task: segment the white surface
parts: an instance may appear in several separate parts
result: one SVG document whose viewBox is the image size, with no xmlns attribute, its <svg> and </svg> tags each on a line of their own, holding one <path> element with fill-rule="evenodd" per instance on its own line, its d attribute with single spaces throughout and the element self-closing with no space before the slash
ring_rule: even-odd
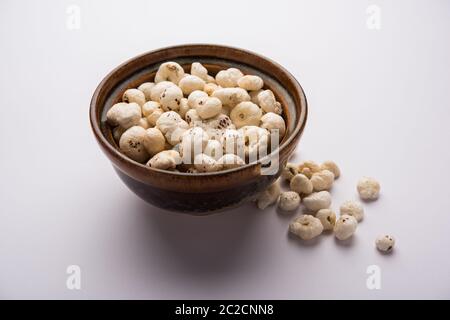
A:
<svg viewBox="0 0 450 320">
<path fill-rule="evenodd" d="M 257 5 L 251 1 L 171 1 L 11 1 L 0 3 L 1 70 L 0 75 L 0 141 L 2 148 L 0 163 L 0 298 L 254 298 L 450 298 L 450 267 L 449 120 L 450 64 L 449 59 L 450 1 L 266 1 Z M 333 209 L 343 201 L 356 198 L 355 183 L 360 176 L 369 175 L 378 178 L 383 187 L 379 201 L 365 205 L 366 215 L 350 245 L 340 244 L 329 234 L 307 245 L 287 236 L 287 226 L 292 217 L 281 216 L 272 209 L 261 212 L 249 206 L 209 217 L 194 217 L 164 212 L 141 201 L 122 184 L 97 146 L 89 127 L 88 112 L 90 98 L 99 81 L 115 66 L 137 54 L 164 46 L 193 42 L 221 43 L 249 49 L 278 61 L 297 77 L 307 94 L 310 110 L 307 126 L 295 159 L 335 160 L 344 172 L 333 188 Z M 381 255 L 374 248 L 375 236 L 390 231 L 398 240 L 393 255 Z M 82 268 L 82 290 L 74 291 L 66 289 L 66 267 L 74 263 Z M 368 290 L 366 268 L 374 263 L 382 269 L 382 290 Z M 81 9 L 81 30 L 66 29 L 66 7 L 76 3 Z M 381 7 L 381 30 L 368 30 L 366 8 L 370 3 Z"/>
</svg>

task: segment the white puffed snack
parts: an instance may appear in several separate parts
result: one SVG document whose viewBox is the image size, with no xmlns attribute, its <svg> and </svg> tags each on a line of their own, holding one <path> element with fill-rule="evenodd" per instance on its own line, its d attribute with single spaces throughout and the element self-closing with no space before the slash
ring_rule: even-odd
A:
<svg viewBox="0 0 450 320">
<path fill-rule="evenodd" d="M 221 101 L 217 98 L 213 97 L 206 97 L 204 98 L 199 98 L 195 100 L 194 104 L 198 114 L 202 119 L 208 119 L 216 116 L 221 113 L 222 105 Z"/>
<path fill-rule="evenodd" d="M 224 149 L 224 153 L 230 153 L 239 155 L 244 153 L 244 137 L 241 132 L 233 129 L 226 129 L 223 133 L 221 137 L 221 143 Z"/>
<path fill-rule="evenodd" d="M 203 153 L 211 157 L 220 163 L 219 159 L 220 160 L 222 158 L 223 154 L 223 147 L 221 143 L 219 141 L 215 140 L 208 140 L 208 141 L 205 148 Z"/>
<path fill-rule="evenodd" d="M 260 107 L 266 112 L 272 112 L 277 114 L 281 114 L 282 112 L 282 108 L 280 103 L 276 101 L 274 94 L 271 90 L 263 90 L 258 94 L 257 99 L 258 102 Z"/>
<path fill-rule="evenodd" d="M 188 104 L 190 108 L 195 108 L 195 104 L 196 100 L 200 98 L 204 98 L 208 97 L 208 94 L 203 91 L 199 90 L 195 90 L 188 95 Z"/>
<path fill-rule="evenodd" d="M 164 111 L 175 111 L 179 110 L 180 106 L 181 100 L 183 97 L 183 93 L 181 89 L 177 86 L 175 85 L 167 88 L 162 92 L 160 96 L 159 101 Z"/>
<path fill-rule="evenodd" d="M 332 189 L 331 188 L 334 181 L 334 175 L 331 171 L 327 170 L 323 170 L 313 174 L 310 180 L 312 184 L 315 191 L 320 191 Z"/>
<path fill-rule="evenodd" d="M 330 209 L 320 209 L 316 214 L 316 218 L 318 218 L 321 222 L 324 229 L 325 230 L 333 230 L 334 227 L 336 222 L 336 214 Z"/>
<path fill-rule="evenodd" d="M 222 130 L 229 129 L 233 129 L 235 128 L 231 120 L 228 115 L 222 114 L 218 114 L 218 115 L 203 122 L 206 127 L 216 129 L 224 129 Z"/>
<path fill-rule="evenodd" d="M 210 97 L 214 92 L 214 91 L 220 88 L 219 86 L 213 83 L 206 83 L 203 89 L 203 91 L 209 95 Z"/>
<path fill-rule="evenodd" d="M 194 159 L 194 165 L 195 169 L 199 172 L 213 172 L 221 170 L 222 167 L 220 163 L 211 157 L 205 154 L 201 153 L 201 154 L 196 155 Z"/>
<path fill-rule="evenodd" d="M 240 78 L 244 76 L 242 72 L 239 69 L 235 68 L 228 68 L 230 69 L 219 71 L 217 74 L 215 78 L 217 84 L 224 88 L 231 87 L 236 87 Z"/>
<path fill-rule="evenodd" d="M 323 227 L 321 221 L 315 217 L 311 215 L 303 215 L 296 218 L 289 224 L 289 231 L 304 240 L 310 240 L 320 235 L 323 231 Z"/>
<path fill-rule="evenodd" d="M 305 161 L 299 164 L 298 168 L 298 172 L 303 174 L 309 178 L 311 178 L 314 173 L 321 171 L 320 167 L 316 162 L 309 160 L 307 161 Z"/>
<path fill-rule="evenodd" d="M 147 117 L 155 111 L 158 110 L 162 110 L 160 103 L 153 101 L 147 101 L 142 107 L 142 113 L 144 117 Z"/>
<path fill-rule="evenodd" d="M 144 129 L 148 129 L 150 126 L 149 122 L 148 122 L 147 118 L 144 117 L 140 119 L 138 123 L 138 126 L 140 126 L 144 128 Z"/>
<path fill-rule="evenodd" d="M 186 121 L 190 127 L 198 126 L 202 125 L 202 120 L 198 113 L 196 109 L 190 109 L 186 112 L 185 117 Z"/>
<path fill-rule="evenodd" d="M 151 88 L 150 93 L 150 97 L 152 101 L 159 102 L 160 96 L 163 91 L 169 87 L 174 86 L 175 86 L 175 84 L 169 81 L 163 81 L 156 84 Z"/>
<path fill-rule="evenodd" d="M 330 207 L 331 203 L 331 196 L 329 192 L 327 191 L 319 191 L 321 192 L 316 192 L 309 195 L 304 198 L 303 197 L 303 202 L 306 208 L 310 210 L 311 211 L 316 212 L 321 209 L 326 209 Z"/>
<path fill-rule="evenodd" d="M 251 91 L 255 91 L 259 90 L 263 87 L 264 83 L 262 79 L 258 76 L 252 75 L 246 75 L 238 79 L 237 84 L 240 87 L 246 90 Z"/>
<path fill-rule="evenodd" d="M 130 103 L 136 103 L 140 106 L 141 106 L 147 101 L 143 92 L 137 89 L 127 89 L 123 94 L 122 98 L 123 102 Z"/>
<path fill-rule="evenodd" d="M 340 174 L 340 170 L 336 163 L 328 160 L 329 161 L 324 161 L 320 166 L 320 170 L 327 170 L 331 171 L 334 175 L 335 180 L 336 179 L 339 178 Z"/>
<path fill-rule="evenodd" d="M 221 88 L 216 90 L 215 90 L 212 95 L 212 96 L 217 98 L 221 100 L 222 104 L 231 108 L 233 108 L 238 104 L 244 101 L 250 101 L 250 96 L 246 90 L 241 88 Z"/>
<path fill-rule="evenodd" d="M 302 195 L 308 195 L 312 193 L 313 191 L 313 185 L 309 179 L 304 175 L 302 174 L 296 174 L 291 178 L 290 183 L 290 189 Z"/>
<path fill-rule="evenodd" d="M 156 154 L 164 150 L 165 146 L 165 138 L 161 131 L 159 129 L 155 128 L 150 128 L 146 130 L 146 133 L 143 141 L 146 151 L 148 152 L 150 156 L 154 156 Z"/>
<path fill-rule="evenodd" d="M 252 102 L 259 105 L 259 101 L 258 97 L 259 93 L 260 93 L 264 90 L 261 89 L 260 90 L 252 91 L 249 92 L 250 98 Z"/>
<path fill-rule="evenodd" d="M 193 62 L 191 65 L 191 75 L 192 75 L 196 76 L 205 81 L 209 80 L 208 79 L 208 71 L 201 63 L 197 62 Z"/>
<path fill-rule="evenodd" d="M 145 98 L 147 101 L 151 100 L 151 91 L 152 89 L 155 85 L 155 83 L 151 82 L 143 82 L 138 88 L 138 90 L 142 91 L 144 94 Z"/>
<path fill-rule="evenodd" d="M 181 89 L 183 93 L 183 94 L 188 95 L 194 91 L 197 90 L 203 90 L 203 89 L 205 85 L 205 81 L 198 77 L 194 75 L 187 75 L 180 80 L 178 85 Z"/>
<path fill-rule="evenodd" d="M 277 200 L 280 194 L 281 190 L 280 183 L 279 179 L 278 179 L 273 183 L 265 190 L 258 194 L 256 201 L 257 207 L 262 210 L 263 210 L 269 206 L 274 204 Z"/>
<path fill-rule="evenodd" d="M 260 121 L 262 116 L 262 110 L 255 104 L 249 101 L 245 101 L 240 103 L 233 108 L 230 114 L 231 119 L 236 128 L 240 128 L 244 126 L 259 126 Z"/>
<path fill-rule="evenodd" d="M 355 217 L 355 218 L 358 222 L 362 220 L 364 217 L 364 210 L 361 204 L 355 201 L 348 200 L 350 201 L 345 201 L 340 207 L 340 214 L 343 215 L 347 215 Z"/>
<path fill-rule="evenodd" d="M 395 242 L 395 238 L 389 235 L 384 234 L 377 237 L 377 238 L 375 242 L 377 249 L 383 252 L 390 252 L 394 248 Z"/>
<path fill-rule="evenodd" d="M 194 161 L 194 157 L 199 154 L 203 153 L 207 145 L 209 140 L 209 136 L 202 127 L 193 127 L 184 132 L 181 139 L 180 148 L 182 158 L 184 163 L 190 164 Z"/>
<path fill-rule="evenodd" d="M 169 81 L 178 84 L 180 80 L 184 77 L 184 71 L 183 69 L 178 63 L 174 62 L 166 62 L 162 64 L 161 64 L 155 76 L 155 83 L 159 83 L 163 81 Z"/>
<path fill-rule="evenodd" d="M 276 130 L 278 131 L 279 139 L 280 139 L 284 136 L 286 129 L 286 127 L 284 119 L 279 115 L 272 112 L 269 112 L 265 114 L 260 119 L 261 123 L 260 127 L 267 129 L 272 135 Z"/>
<path fill-rule="evenodd" d="M 168 170 L 175 169 L 177 165 L 181 164 L 181 158 L 178 152 L 174 150 L 165 150 L 160 152 L 155 155 L 148 161 L 147 165 L 153 168 L 161 169 L 164 170 Z"/>
<path fill-rule="evenodd" d="M 376 200 L 379 196 L 380 189 L 380 185 L 378 181 L 373 178 L 367 177 L 363 177 L 358 181 L 357 186 L 357 190 L 362 200 Z"/>
<path fill-rule="evenodd" d="M 133 126 L 125 131 L 120 138 L 119 142 L 119 146 L 121 150 L 125 155 L 134 160 L 142 163 L 149 159 L 149 155 L 144 146 L 144 141 L 146 133 L 145 129 L 139 126 Z"/>
<path fill-rule="evenodd" d="M 279 199 L 278 206 L 281 210 L 286 211 L 292 211 L 297 209 L 300 205 L 301 199 L 298 193 L 297 193 L 293 191 L 285 191 L 287 192 L 282 192 Z"/>
<path fill-rule="evenodd" d="M 156 127 L 163 133 L 168 143 L 173 146 L 181 142 L 181 138 L 185 131 L 189 129 L 189 125 L 185 122 L 177 112 L 173 111 L 169 111 L 163 113 L 158 119 L 156 123 Z"/>
<path fill-rule="evenodd" d="M 283 168 L 282 170 L 281 177 L 286 180 L 289 181 L 297 174 L 298 174 L 298 165 L 297 165 L 293 163 L 287 163 Z"/>
<path fill-rule="evenodd" d="M 190 108 L 188 104 L 188 99 L 186 98 L 182 98 L 180 102 L 180 104 L 178 112 L 182 118 L 185 118 L 185 116 L 187 112 Z"/>
<path fill-rule="evenodd" d="M 334 228 L 334 233 L 336 238 L 340 240 L 345 240 L 351 237 L 355 232 L 357 228 L 358 223 L 356 219 L 352 216 L 346 215 L 342 215 L 336 222 Z"/>
<path fill-rule="evenodd" d="M 227 170 L 225 169 L 230 169 L 235 168 L 241 166 L 245 164 L 244 160 L 238 156 L 234 154 L 226 154 L 222 156 L 218 161 L 222 166 L 222 169 Z"/>
<path fill-rule="evenodd" d="M 246 157 L 250 158 L 250 161 L 256 161 L 260 156 L 260 158 L 265 155 L 264 152 L 267 153 L 267 151 L 269 140 L 269 132 L 265 129 L 261 128 L 257 126 L 244 126 L 238 130 L 243 138 L 244 146 L 243 144 L 244 152 Z"/>
<path fill-rule="evenodd" d="M 127 129 L 133 126 L 138 124 L 141 118 L 141 107 L 136 103 L 117 103 L 111 107 L 108 111 L 106 115 L 108 123 L 114 126 L 118 125 L 125 129 Z"/>
</svg>

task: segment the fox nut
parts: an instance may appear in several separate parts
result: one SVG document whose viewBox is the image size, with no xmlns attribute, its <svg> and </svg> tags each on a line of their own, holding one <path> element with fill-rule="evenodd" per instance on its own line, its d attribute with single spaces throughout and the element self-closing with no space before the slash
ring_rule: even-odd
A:
<svg viewBox="0 0 450 320">
<path fill-rule="evenodd" d="M 366 200 L 374 200 L 378 198 L 380 190 L 380 185 L 378 181 L 377 181 L 373 178 L 367 177 L 363 177 L 358 181 L 357 186 L 357 190 L 361 199 Z"/>
<path fill-rule="evenodd" d="M 137 89 L 129 89 L 124 92 L 122 97 L 122 101 L 128 103 L 136 103 L 140 106 L 141 106 L 147 101 L 143 92 Z"/>
<path fill-rule="evenodd" d="M 125 131 L 120 138 L 119 143 L 120 150 L 127 156 L 132 159 L 138 162 L 142 163 L 149 159 L 149 155 L 144 146 L 144 142 L 146 133 L 145 129 L 139 126 L 133 126 Z"/>
<path fill-rule="evenodd" d="M 265 190 L 258 194 L 256 201 L 257 207 L 262 210 L 263 210 L 269 206 L 274 204 L 277 200 L 280 194 L 281 190 L 279 179 L 278 179 L 273 183 Z"/>
<path fill-rule="evenodd" d="M 219 159 L 223 156 L 223 147 L 221 143 L 217 140 L 208 140 L 203 153 L 211 157 L 220 163 Z"/>
<path fill-rule="evenodd" d="M 141 118 L 141 107 L 136 103 L 126 103 L 118 103 L 112 106 L 108 111 L 106 116 L 108 123 L 114 126 L 118 125 L 125 129 L 127 129 L 133 126 L 138 124 Z"/>
<path fill-rule="evenodd" d="M 203 86 L 203 91 L 209 95 L 210 97 L 214 92 L 214 91 L 220 88 L 219 86 L 213 83 L 206 83 L 204 87 Z"/>
<path fill-rule="evenodd" d="M 180 104 L 178 112 L 182 118 L 185 118 L 185 116 L 187 112 L 190 108 L 188 104 L 188 100 L 187 98 L 183 98 L 180 100 Z"/>
<path fill-rule="evenodd" d="M 208 97 L 208 94 L 206 92 L 199 90 L 195 90 L 188 95 L 188 104 L 190 108 L 195 108 L 195 104 L 196 100 L 200 98 L 204 98 Z"/>
<path fill-rule="evenodd" d="M 246 90 L 251 91 L 259 90 L 263 87 L 264 83 L 262 79 L 258 76 L 250 75 L 246 75 L 238 79 L 237 84 L 240 87 Z"/>
<path fill-rule="evenodd" d="M 325 231 L 326 230 L 333 230 L 334 227 L 336 222 L 336 214 L 330 209 L 322 209 L 317 212 L 315 216 L 320 220 Z"/>
<path fill-rule="evenodd" d="M 185 117 L 186 121 L 190 127 L 192 127 L 197 126 L 202 124 L 202 120 L 198 113 L 196 109 L 190 109 L 186 112 Z"/>
<path fill-rule="evenodd" d="M 280 139 L 284 136 L 286 129 L 285 121 L 284 120 L 281 116 L 277 114 L 272 112 L 269 112 L 265 114 L 260 119 L 261 123 L 260 127 L 267 129 L 271 133 L 277 130 L 278 130 L 278 134 Z"/>
<path fill-rule="evenodd" d="M 351 237 L 355 232 L 357 228 L 358 223 L 356 219 L 352 216 L 346 215 L 342 215 L 336 222 L 333 230 L 334 230 L 335 237 L 339 240 L 345 240 Z"/>
<path fill-rule="evenodd" d="M 237 131 L 241 133 L 243 140 L 243 147 L 245 156 L 249 158 L 250 161 L 254 161 L 258 159 L 256 158 L 265 154 L 263 153 L 267 151 L 269 140 L 269 133 L 266 129 L 255 126 L 244 126 Z"/>
<path fill-rule="evenodd" d="M 234 154 L 226 154 L 222 156 L 218 161 L 222 166 L 223 170 L 235 168 L 241 166 L 245 164 L 244 160 L 238 156 Z"/>
<path fill-rule="evenodd" d="M 142 91 L 144 94 L 145 98 L 147 101 L 151 100 L 151 91 L 152 89 L 155 85 L 155 83 L 151 82 L 144 82 L 146 83 L 142 83 L 138 88 L 138 90 Z"/>
<path fill-rule="evenodd" d="M 183 97 L 183 93 L 181 89 L 177 86 L 174 85 L 167 88 L 160 94 L 159 101 L 164 111 L 175 111 L 179 110 L 180 106 L 181 100 Z"/>
<path fill-rule="evenodd" d="M 328 190 L 331 188 L 334 181 L 334 175 L 331 171 L 327 170 L 323 170 L 313 174 L 310 180 L 312 184 L 315 191 L 319 191 Z"/>
<path fill-rule="evenodd" d="M 291 190 L 296 192 L 300 194 L 307 195 L 311 194 L 313 191 L 313 185 L 311 182 L 305 175 L 301 174 L 296 174 L 291 178 L 290 182 L 290 186 Z"/>
<path fill-rule="evenodd" d="M 327 170 L 331 171 L 334 175 L 335 180 L 336 179 L 339 178 L 340 174 L 340 170 L 336 163 L 332 161 L 324 161 L 320 166 L 320 170 Z"/>
<path fill-rule="evenodd" d="M 169 81 L 178 84 L 181 79 L 182 79 L 184 75 L 184 71 L 183 69 L 178 63 L 174 62 L 166 62 L 162 64 L 161 64 L 155 76 L 155 83 L 159 83 L 165 81 Z"/>
<path fill-rule="evenodd" d="M 217 98 L 213 97 L 208 97 L 204 98 L 199 98 L 195 100 L 194 104 L 198 114 L 202 119 L 208 119 L 216 116 L 220 113 L 222 109 L 222 105 L 221 101 Z"/>
<path fill-rule="evenodd" d="M 298 165 L 291 163 L 287 163 L 286 166 L 283 167 L 281 175 L 282 178 L 288 181 L 292 181 L 291 180 L 296 174 L 298 174 Z"/>
<path fill-rule="evenodd" d="M 156 127 L 163 133 L 166 138 L 167 142 L 173 146 L 177 144 L 181 141 L 182 136 L 187 129 L 189 129 L 189 126 L 186 121 L 184 121 L 178 113 L 174 111 L 163 112 L 156 122 Z"/>
<path fill-rule="evenodd" d="M 219 71 L 217 74 L 215 78 L 217 84 L 224 88 L 231 87 L 236 87 L 238 84 L 238 80 L 244 76 L 242 72 L 239 69 L 235 68 L 228 68 L 230 69 Z"/>
<path fill-rule="evenodd" d="M 165 148 L 165 138 L 164 136 L 159 129 L 155 128 L 150 128 L 146 130 L 146 133 L 143 141 L 146 151 L 148 152 L 150 156 L 154 156 L 156 154 L 164 150 Z"/>
<path fill-rule="evenodd" d="M 314 173 L 321 171 L 320 166 L 316 163 L 313 161 L 305 161 L 301 163 L 300 163 L 298 167 L 298 172 L 303 174 L 309 178 L 311 178 Z"/>
<path fill-rule="evenodd" d="M 178 152 L 174 150 L 165 150 L 160 152 L 155 155 L 148 161 L 147 165 L 153 168 L 155 168 L 165 170 L 170 170 L 175 169 L 177 165 L 181 164 L 181 158 Z"/>
<path fill-rule="evenodd" d="M 285 191 L 287 192 L 282 192 L 279 199 L 278 206 L 281 210 L 286 211 L 292 211 L 297 209 L 300 205 L 301 199 L 298 193 L 297 193 L 293 191 Z"/>
<path fill-rule="evenodd" d="M 198 62 L 195 62 L 191 64 L 191 75 L 195 76 L 205 81 L 209 80 L 208 79 L 208 71 L 202 64 Z"/>
<path fill-rule="evenodd" d="M 289 224 L 289 231 L 304 240 L 310 240 L 320 235 L 323 231 L 323 225 L 319 219 L 311 215 L 303 215 L 296 218 Z"/>
<path fill-rule="evenodd" d="M 355 201 L 345 201 L 340 207 L 340 214 L 342 215 L 346 215 L 353 216 L 358 222 L 364 219 L 364 210 L 361 204 Z"/>
<path fill-rule="evenodd" d="M 229 107 L 233 108 L 238 104 L 244 101 L 250 101 L 250 96 L 247 91 L 241 88 L 219 88 L 213 92 L 212 96 L 217 98 L 220 99 L 223 105 Z"/>
<path fill-rule="evenodd" d="M 260 92 L 257 96 L 258 101 L 261 108 L 266 112 L 272 112 L 277 114 L 281 114 L 282 112 L 281 103 L 277 102 L 273 92 L 270 90 L 265 90 Z"/>
<path fill-rule="evenodd" d="M 259 126 L 260 121 L 262 116 L 262 112 L 260 108 L 255 104 L 249 101 L 245 101 L 240 103 L 233 108 L 230 114 L 230 118 L 238 129 L 244 126 Z"/>
<path fill-rule="evenodd" d="M 151 88 L 150 93 L 150 98 L 151 100 L 156 102 L 160 102 L 160 96 L 164 90 L 172 86 L 175 86 L 175 84 L 169 81 L 163 81 L 156 84 Z"/>
<path fill-rule="evenodd" d="M 319 191 L 321 192 L 316 192 L 309 195 L 304 198 L 303 197 L 303 202 L 306 208 L 311 211 L 316 212 L 320 210 L 321 209 L 326 209 L 330 207 L 331 203 L 331 196 L 329 192 L 327 191 Z"/>
<path fill-rule="evenodd" d="M 205 85 L 205 81 L 198 77 L 194 75 L 187 75 L 180 80 L 178 84 L 181 89 L 183 93 L 183 94 L 188 95 L 194 91 L 197 90 L 203 90 L 203 89 Z"/>
<path fill-rule="evenodd" d="M 198 172 L 213 172 L 221 170 L 222 167 L 221 164 L 211 157 L 205 154 L 201 153 L 201 154 L 196 155 L 194 159 L 194 164 L 195 170 L 196 168 Z"/>
<path fill-rule="evenodd" d="M 389 235 L 386 235 L 384 234 L 377 237 L 375 242 L 377 250 L 384 252 L 390 252 L 394 248 L 395 242 L 395 238 Z"/>
</svg>

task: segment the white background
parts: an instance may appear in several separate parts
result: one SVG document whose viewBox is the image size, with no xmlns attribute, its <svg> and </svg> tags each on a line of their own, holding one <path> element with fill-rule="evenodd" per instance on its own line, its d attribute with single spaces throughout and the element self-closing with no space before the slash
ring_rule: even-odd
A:
<svg viewBox="0 0 450 320">
<path fill-rule="evenodd" d="M 307 299 L 320 298 L 450 298 L 450 172 L 449 132 L 450 100 L 450 1 L 241 1 L 2 1 L 0 5 L 0 38 L 1 42 L 0 103 L 0 298 L 247 298 Z M 295 161 L 332 159 L 340 165 L 343 174 L 332 189 L 334 209 L 344 200 L 357 198 L 355 183 L 363 175 L 375 176 L 382 184 L 382 194 L 378 201 L 365 205 L 366 217 L 349 243 L 339 243 L 330 235 L 323 235 L 316 242 L 304 243 L 287 235 L 288 222 L 297 214 L 282 217 L 274 208 L 261 212 L 251 205 L 212 216 L 194 217 L 162 211 L 143 202 L 123 185 L 98 147 L 89 126 L 88 111 L 91 95 L 102 78 L 117 65 L 138 54 L 165 46 L 194 42 L 218 43 L 245 48 L 270 57 L 290 70 L 303 86 L 309 102 L 309 119 L 295 157 Z M 374 247 L 375 236 L 388 232 L 397 237 L 397 246 L 392 255 L 381 255 Z M 79 264 L 82 271 L 82 287 L 79 291 L 66 289 L 66 267 Z M 366 9 L 373 3 L 381 8 L 381 30 L 368 30 Z M 73 3 L 81 8 L 81 29 L 68 30 L 66 9 Z M 366 268 L 377 264 L 381 269 L 381 290 L 368 290 Z"/>
</svg>

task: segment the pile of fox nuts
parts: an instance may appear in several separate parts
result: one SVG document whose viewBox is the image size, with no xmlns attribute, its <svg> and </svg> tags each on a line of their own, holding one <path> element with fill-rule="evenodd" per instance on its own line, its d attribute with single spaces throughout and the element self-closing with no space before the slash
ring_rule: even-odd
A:
<svg viewBox="0 0 450 320">
<path fill-rule="evenodd" d="M 108 111 L 106 116 L 108 124 L 113 127 L 112 131 L 122 153 L 133 160 L 158 169 L 194 173 L 214 172 L 233 168 L 244 165 L 268 149 L 271 139 L 278 135 L 279 142 L 285 133 L 286 125 L 282 115 L 282 107 L 271 90 L 265 89 L 263 79 L 255 75 L 244 75 L 238 68 L 231 68 L 217 72 L 215 77 L 208 74 L 208 70 L 199 62 L 192 63 L 189 75 L 177 62 L 165 62 L 160 65 L 153 82 L 142 83 L 138 88 L 127 89 L 123 94 L 121 102 L 113 105 Z"/>
</svg>

